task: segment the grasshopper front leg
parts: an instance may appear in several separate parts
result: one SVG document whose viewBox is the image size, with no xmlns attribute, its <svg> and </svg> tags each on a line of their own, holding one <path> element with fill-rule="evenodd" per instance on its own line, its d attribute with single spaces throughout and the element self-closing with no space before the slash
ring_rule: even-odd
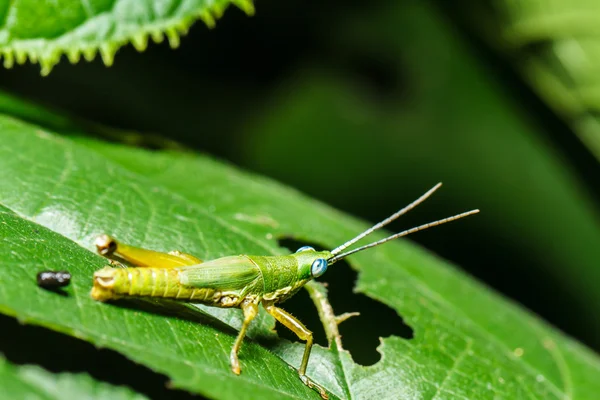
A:
<svg viewBox="0 0 600 400">
<path fill-rule="evenodd" d="M 303 383 L 309 387 L 317 391 L 324 400 L 328 399 L 328 396 L 324 388 L 309 379 L 306 375 L 307 366 L 313 342 L 313 333 L 303 324 L 296 318 L 284 310 L 275 306 L 272 302 L 263 301 L 263 305 L 266 311 L 282 324 L 293 332 L 302 340 L 306 341 L 305 348 L 300 367 L 298 370 L 299 376 Z"/>
</svg>

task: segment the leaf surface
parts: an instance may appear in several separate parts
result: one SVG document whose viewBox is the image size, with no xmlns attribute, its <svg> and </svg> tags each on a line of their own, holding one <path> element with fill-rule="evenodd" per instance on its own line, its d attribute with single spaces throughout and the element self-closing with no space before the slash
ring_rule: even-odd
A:
<svg viewBox="0 0 600 400">
<path fill-rule="evenodd" d="M 600 8 L 597 3 L 584 0 L 567 1 L 530 0 L 517 3 L 506 1 L 500 1 L 490 7 L 465 0 L 462 8 L 472 24 L 491 45 L 508 56 L 525 80 L 555 112 L 569 124 L 571 129 L 588 148 L 596 158 L 600 160 L 600 126 L 597 114 L 600 104 L 600 88 L 597 72 L 600 65 L 600 42 L 598 38 L 598 26 L 600 26 Z"/>
<path fill-rule="evenodd" d="M 0 289 L 0 308 L 7 314 L 109 347 L 172 378 L 174 386 L 215 398 L 319 398 L 304 386 L 290 365 L 298 366 L 303 346 L 282 341 L 271 347 L 273 352 L 249 340 L 240 352 L 243 374 L 237 377 L 229 371 L 228 354 L 234 339 L 239 320 L 239 310 L 205 309 L 227 325 L 210 319 L 178 318 L 150 310 L 97 303 L 89 298 L 92 273 L 106 262 L 93 253 L 93 238 L 104 231 L 132 244 L 162 251 L 177 249 L 208 259 L 235 254 L 282 254 L 275 240 L 278 236 L 291 235 L 332 248 L 365 228 L 365 224 L 269 180 L 243 172 L 208 157 L 174 152 L 151 152 L 82 139 L 65 138 L 6 116 L 0 118 L 0 169 L 4 175 L 0 183 L 0 234 L 5 240 L 0 249 L 0 281 L 12 283 Z M 349 263 L 359 271 L 357 290 L 394 308 L 414 330 L 414 339 L 384 338 L 379 349 L 383 359 L 367 368 L 354 363 L 349 353 L 335 348 L 328 350 L 315 346 L 307 374 L 340 398 L 592 398 L 599 389 L 600 361 L 593 353 L 437 257 L 407 241 L 401 240 L 352 257 Z M 36 288 L 33 277 L 39 269 L 68 269 L 74 274 L 69 297 L 56 296 Z M 272 321 L 263 315 L 252 336 L 271 336 Z"/>
<path fill-rule="evenodd" d="M 65 373 L 55 374 L 36 366 L 28 365 L 13 365 L 0 354 L 0 385 L 2 389 L 2 394 L 5 398 L 38 400 L 75 400 L 84 399 L 139 400 L 147 399 L 143 395 L 136 393 L 125 387 L 118 387 L 97 381 L 85 374 L 79 374 Z"/>
</svg>

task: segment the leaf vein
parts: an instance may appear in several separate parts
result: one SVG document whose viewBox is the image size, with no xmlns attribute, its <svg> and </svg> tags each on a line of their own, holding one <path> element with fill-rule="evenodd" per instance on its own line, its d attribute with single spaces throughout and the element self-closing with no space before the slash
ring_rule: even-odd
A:
<svg viewBox="0 0 600 400">
<path fill-rule="evenodd" d="M 431 400 L 434 400 L 439 397 L 439 394 L 444 390 L 444 386 L 449 382 L 454 371 L 457 370 L 464 359 L 470 353 L 473 343 L 472 339 L 468 338 L 465 347 L 461 353 L 456 357 L 452 366 L 447 372 L 444 378 L 438 386 L 436 393 L 432 396 Z"/>
</svg>

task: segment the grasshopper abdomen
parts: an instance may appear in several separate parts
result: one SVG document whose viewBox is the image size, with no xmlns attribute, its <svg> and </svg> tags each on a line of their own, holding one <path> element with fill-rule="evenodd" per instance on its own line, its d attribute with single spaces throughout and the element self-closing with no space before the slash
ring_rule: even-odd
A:
<svg viewBox="0 0 600 400">
<path fill-rule="evenodd" d="M 135 297 L 147 297 L 168 298 L 186 301 L 194 301 L 209 304 L 213 304 L 222 297 L 219 292 L 213 288 L 202 288 L 186 286 L 180 283 L 180 270 L 176 268 L 117 268 L 105 267 L 94 274 L 93 288 L 91 295 L 95 300 L 105 301 L 128 296 Z"/>
</svg>

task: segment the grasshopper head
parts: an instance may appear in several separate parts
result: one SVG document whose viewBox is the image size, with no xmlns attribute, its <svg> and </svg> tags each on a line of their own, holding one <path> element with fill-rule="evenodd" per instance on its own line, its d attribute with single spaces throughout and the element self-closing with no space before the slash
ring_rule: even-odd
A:
<svg viewBox="0 0 600 400">
<path fill-rule="evenodd" d="M 300 266 L 300 275 L 305 279 L 311 279 L 319 277 L 325 273 L 329 264 L 328 260 L 334 256 L 328 251 L 315 251 L 312 247 L 304 246 L 297 250 L 294 256 L 298 261 L 298 265 Z"/>
</svg>

